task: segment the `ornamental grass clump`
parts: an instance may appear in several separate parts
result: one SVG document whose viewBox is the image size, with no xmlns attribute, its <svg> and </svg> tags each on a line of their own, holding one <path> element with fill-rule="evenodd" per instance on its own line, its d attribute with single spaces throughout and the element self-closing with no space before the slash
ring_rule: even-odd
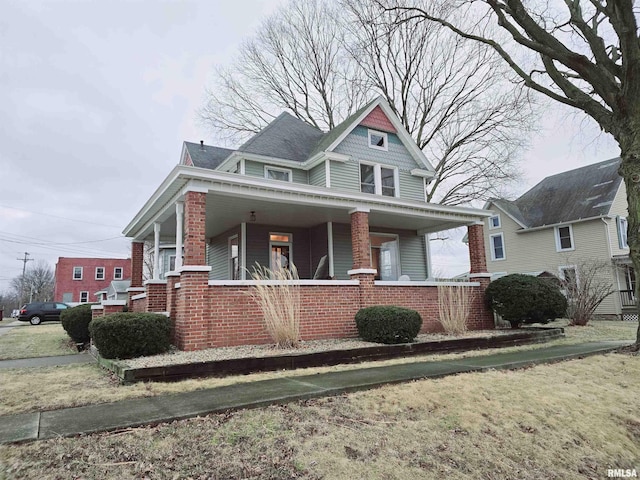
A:
<svg viewBox="0 0 640 480">
<path fill-rule="evenodd" d="M 266 329 L 279 348 L 291 348 L 297 346 L 300 338 L 300 316 L 301 306 L 299 278 L 295 266 L 291 265 L 289 269 L 284 268 L 273 270 L 256 264 L 251 276 L 258 283 L 249 290 L 249 295 L 256 301 L 262 312 Z"/>
<path fill-rule="evenodd" d="M 461 334 L 467 331 L 467 323 L 470 315 L 472 302 L 474 297 L 474 293 L 471 287 L 447 285 L 438 285 L 438 301 L 439 321 L 446 334 L 455 335 Z"/>
</svg>

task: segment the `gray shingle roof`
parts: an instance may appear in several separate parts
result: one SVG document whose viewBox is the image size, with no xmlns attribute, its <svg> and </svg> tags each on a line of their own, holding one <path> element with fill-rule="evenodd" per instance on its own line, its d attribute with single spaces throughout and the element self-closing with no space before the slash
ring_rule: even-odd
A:
<svg viewBox="0 0 640 480">
<path fill-rule="evenodd" d="M 308 159 L 314 148 L 325 134 L 324 132 L 287 113 L 283 112 L 266 127 L 248 140 L 237 150 L 243 152 L 302 162 Z"/>
<path fill-rule="evenodd" d="M 185 145 L 195 167 L 214 169 L 218 167 L 234 150 L 195 143 L 184 141 Z"/>
<path fill-rule="evenodd" d="M 618 174 L 619 157 L 547 177 L 516 200 L 512 202 L 503 199 L 491 200 L 494 204 L 520 220 L 528 228 L 561 223 L 600 216 L 608 214 L 622 179 Z"/>
</svg>

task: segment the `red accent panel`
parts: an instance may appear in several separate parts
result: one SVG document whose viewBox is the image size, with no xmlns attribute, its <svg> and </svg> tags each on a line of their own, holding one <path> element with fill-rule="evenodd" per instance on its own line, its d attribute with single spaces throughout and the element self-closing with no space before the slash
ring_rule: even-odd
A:
<svg viewBox="0 0 640 480">
<path fill-rule="evenodd" d="M 396 133 L 396 130 L 391 122 L 388 118 L 383 111 L 380 106 L 377 106 L 363 119 L 360 125 L 387 132 Z"/>
</svg>

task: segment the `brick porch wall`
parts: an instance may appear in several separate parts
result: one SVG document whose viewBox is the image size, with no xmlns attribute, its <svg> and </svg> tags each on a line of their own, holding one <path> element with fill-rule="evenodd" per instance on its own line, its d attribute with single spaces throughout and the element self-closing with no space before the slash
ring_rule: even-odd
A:
<svg viewBox="0 0 640 480">
<path fill-rule="evenodd" d="M 144 298 L 137 299 L 131 301 L 130 310 L 130 311 L 135 312 L 147 312 L 147 299 L 146 297 Z"/>
<path fill-rule="evenodd" d="M 357 338 L 354 316 L 360 308 L 373 305 L 395 305 L 417 310 L 423 318 L 422 333 L 443 331 L 438 321 L 438 292 L 436 286 L 366 286 L 363 290 L 362 281 L 360 286 L 353 285 L 329 286 L 301 286 L 301 339 L 306 340 L 341 338 Z M 208 348 L 249 344 L 267 344 L 273 342 L 263 324 L 262 315 L 257 305 L 247 293 L 251 287 L 243 286 L 217 286 L 207 286 L 208 307 L 202 322 L 190 322 L 176 326 L 178 348 L 185 350 L 196 350 Z M 469 326 L 470 329 L 490 329 L 494 327 L 493 316 L 484 306 L 481 287 L 471 287 L 476 293 Z M 183 295 L 177 295 L 177 310 L 186 308 L 180 301 Z"/>
</svg>

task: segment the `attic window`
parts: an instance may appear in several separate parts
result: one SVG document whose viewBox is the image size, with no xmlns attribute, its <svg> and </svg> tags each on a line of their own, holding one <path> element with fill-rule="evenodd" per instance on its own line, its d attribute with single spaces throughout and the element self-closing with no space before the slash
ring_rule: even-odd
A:
<svg viewBox="0 0 640 480">
<path fill-rule="evenodd" d="M 265 166 L 264 169 L 266 179 L 276 180 L 288 182 L 292 182 L 292 170 Z"/>
<path fill-rule="evenodd" d="M 497 229 L 501 227 L 500 214 L 493 216 L 492 215 L 489 219 L 489 229 Z"/>
<path fill-rule="evenodd" d="M 373 130 L 368 130 L 368 145 L 370 148 L 387 151 L 388 149 L 388 138 L 387 133 L 377 131 Z"/>
</svg>

